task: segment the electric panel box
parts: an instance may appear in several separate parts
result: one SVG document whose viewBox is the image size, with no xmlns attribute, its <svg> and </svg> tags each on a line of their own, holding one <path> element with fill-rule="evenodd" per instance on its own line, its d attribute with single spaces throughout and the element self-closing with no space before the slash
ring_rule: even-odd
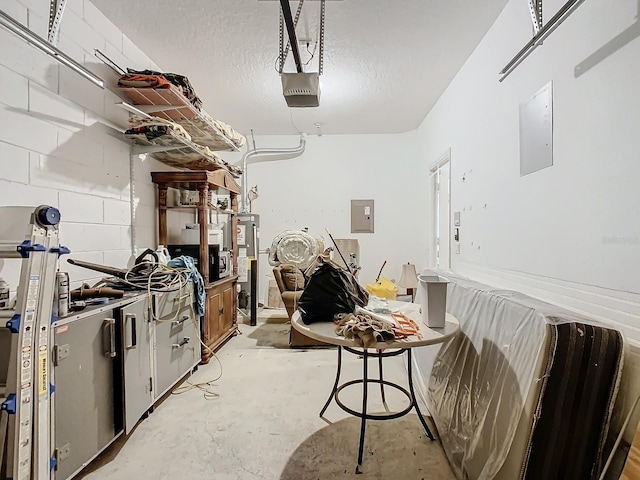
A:
<svg viewBox="0 0 640 480">
<path fill-rule="evenodd" d="M 351 233 L 374 233 L 374 200 L 351 200 Z"/>
</svg>

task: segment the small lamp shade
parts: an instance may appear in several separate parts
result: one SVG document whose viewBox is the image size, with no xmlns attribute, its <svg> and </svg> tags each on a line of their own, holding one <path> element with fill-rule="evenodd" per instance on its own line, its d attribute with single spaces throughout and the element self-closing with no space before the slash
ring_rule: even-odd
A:
<svg viewBox="0 0 640 480">
<path fill-rule="evenodd" d="M 402 269 L 401 276 L 398 282 L 398 286 L 408 289 L 412 289 L 417 288 L 417 276 L 416 269 L 414 264 L 407 263 L 402 265 Z"/>
</svg>

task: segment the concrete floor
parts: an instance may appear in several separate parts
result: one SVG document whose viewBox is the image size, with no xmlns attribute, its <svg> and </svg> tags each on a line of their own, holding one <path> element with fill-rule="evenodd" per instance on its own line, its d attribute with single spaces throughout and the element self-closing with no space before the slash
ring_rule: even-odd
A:
<svg viewBox="0 0 640 480">
<path fill-rule="evenodd" d="M 453 479 L 440 445 L 425 438 L 417 417 L 412 413 L 400 419 L 381 422 L 368 421 L 362 475 L 355 476 L 360 421 L 344 412 L 333 403 L 325 414 L 326 421 L 317 416 L 327 398 L 334 381 L 337 355 L 335 349 L 289 349 L 287 345 L 289 324 L 283 322 L 287 315 L 281 311 L 264 310 L 257 327 L 240 324 L 242 335 L 232 338 L 217 354 L 220 364 L 214 360 L 199 369 L 191 378 L 191 382 L 203 382 L 217 377 L 222 365 L 223 375 L 210 389 L 220 396 L 209 400 L 197 389 L 169 397 L 125 439 L 119 439 L 77 477 L 89 480 L 131 479 L 296 480 L 322 480 L 338 478 L 379 479 Z M 406 385 L 406 372 L 401 358 L 385 359 L 385 378 Z M 362 359 L 347 353 L 343 358 L 343 379 L 361 378 Z M 361 409 L 361 387 L 355 386 L 345 390 L 341 397 L 343 402 L 355 409 Z M 407 404 L 402 394 L 387 390 L 387 404 L 393 411 Z M 369 411 L 383 411 L 378 388 L 370 388 Z M 372 360 L 369 371 L 376 372 L 376 365 Z"/>
</svg>

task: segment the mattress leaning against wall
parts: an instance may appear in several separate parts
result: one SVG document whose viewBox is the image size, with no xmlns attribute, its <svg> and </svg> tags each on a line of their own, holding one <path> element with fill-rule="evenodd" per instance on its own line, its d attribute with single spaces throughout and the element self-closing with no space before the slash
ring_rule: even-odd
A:
<svg viewBox="0 0 640 480">
<path fill-rule="evenodd" d="M 620 333 L 581 316 L 513 291 L 498 290 L 448 273 L 448 311 L 460 320 L 461 334 L 444 344 L 437 353 L 427 383 L 427 403 L 436 425 L 446 454 L 457 477 L 463 479 L 534 480 L 595 479 L 602 465 L 602 452 L 622 368 L 623 341 Z"/>
</svg>

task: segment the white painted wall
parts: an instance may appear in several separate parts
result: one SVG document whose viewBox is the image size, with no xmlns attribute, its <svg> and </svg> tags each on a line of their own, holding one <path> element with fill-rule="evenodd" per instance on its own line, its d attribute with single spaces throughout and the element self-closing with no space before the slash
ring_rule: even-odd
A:
<svg viewBox="0 0 640 480">
<path fill-rule="evenodd" d="M 433 162 L 450 146 L 452 159 L 452 210 L 461 212 L 461 254 L 452 253 L 452 269 L 491 284 L 517 289 L 613 322 L 631 336 L 640 340 L 640 279 L 636 267 L 640 262 L 640 223 L 636 217 L 640 202 L 638 151 L 640 147 L 640 61 L 640 21 L 638 0 L 591 0 L 585 3 L 501 84 L 497 73 L 532 36 L 526 1 L 512 0 L 419 128 L 419 156 Z M 554 166 L 520 178 L 519 174 L 519 105 L 550 81 L 554 84 Z M 549 18 L 565 0 L 546 0 L 545 13 Z"/>
<path fill-rule="evenodd" d="M 620 393 L 614 413 L 614 433 L 619 428 L 640 391 L 638 379 L 640 328 L 640 285 L 637 267 L 640 263 L 640 223 L 637 218 L 640 201 L 638 153 L 640 149 L 640 5 L 637 0 L 588 0 L 501 84 L 497 74 L 532 35 L 526 1 L 512 0 L 418 129 L 418 156 L 432 164 L 450 147 L 452 164 L 452 211 L 461 211 L 461 254 L 452 253 L 452 269 L 480 281 L 526 293 L 603 320 L 621 329 L 629 341 Z M 550 81 L 554 84 L 554 166 L 520 178 L 519 174 L 519 105 Z M 544 0 L 547 20 L 565 0 Z M 624 437 L 628 441 L 632 440 L 640 414 L 635 412 Z M 420 359 L 423 371 L 429 366 L 426 357 Z"/>
<path fill-rule="evenodd" d="M 61 210 L 60 242 L 72 250 L 71 258 L 123 267 L 131 254 L 129 146 L 120 135 L 127 126 L 128 113 L 114 105 L 121 99 L 109 89 L 102 90 L 4 29 L 0 28 L 0 201 L 0 205 L 53 205 Z M 100 76 L 113 88 L 118 76 L 93 56 L 94 49 L 99 49 L 123 67 L 158 68 L 87 0 L 68 0 L 61 26 L 59 48 Z M 155 189 L 150 180 L 149 171 L 168 168 L 153 160 L 135 160 L 135 187 L 137 226 L 137 246 L 156 246 Z M 47 34 L 49 7 L 49 0 L 0 0 L 0 9 L 45 38 Z M 62 256 L 61 269 L 69 271 L 74 286 L 83 281 L 94 282 L 101 274 L 70 266 Z M 19 261 L 6 260 L 0 273 L 15 289 L 18 281 Z"/>
<path fill-rule="evenodd" d="M 334 238 L 355 238 L 359 240 L 362 269 L 359 281 L 364 285 L 374 280 L 383 262 L 388 260 L 382 275 L 390 279 L 399 279 L 403 262 L 411 262 L 424 267 L 427 257 L 427 247 L 415 239 L 427 237 L 427 226 L 424 217 L 428 202 L 427 193 L 423 187 L 427 180 L 428 171 L 422 160 L 415 156 L 415 132 L 395 135 L 368 135 L 308 136 L 305 154 L 292 160 L 251 163 L 248 168 L 248 183 L 250 187 L 257 184 L 260 196 L 252 205 L 252 211 L 261 215 L 261 249 L 268 248 L 275 236 L 285 230 L 307 228 L 313 236 L 324 236 L 326 246 L 331 243 L 325 229 L 329 229 Z M 350 199 L 374 199 L 374 234 L 350 234 Z M 298 136 L 258 136 L 255 143 L 258 148 L 290 148 L 299 145 Z M 260 292 L 263 297 L 266 278 L 273 278 L 266 256 L 262 254 L 260 264 Z"/>
</svg>

